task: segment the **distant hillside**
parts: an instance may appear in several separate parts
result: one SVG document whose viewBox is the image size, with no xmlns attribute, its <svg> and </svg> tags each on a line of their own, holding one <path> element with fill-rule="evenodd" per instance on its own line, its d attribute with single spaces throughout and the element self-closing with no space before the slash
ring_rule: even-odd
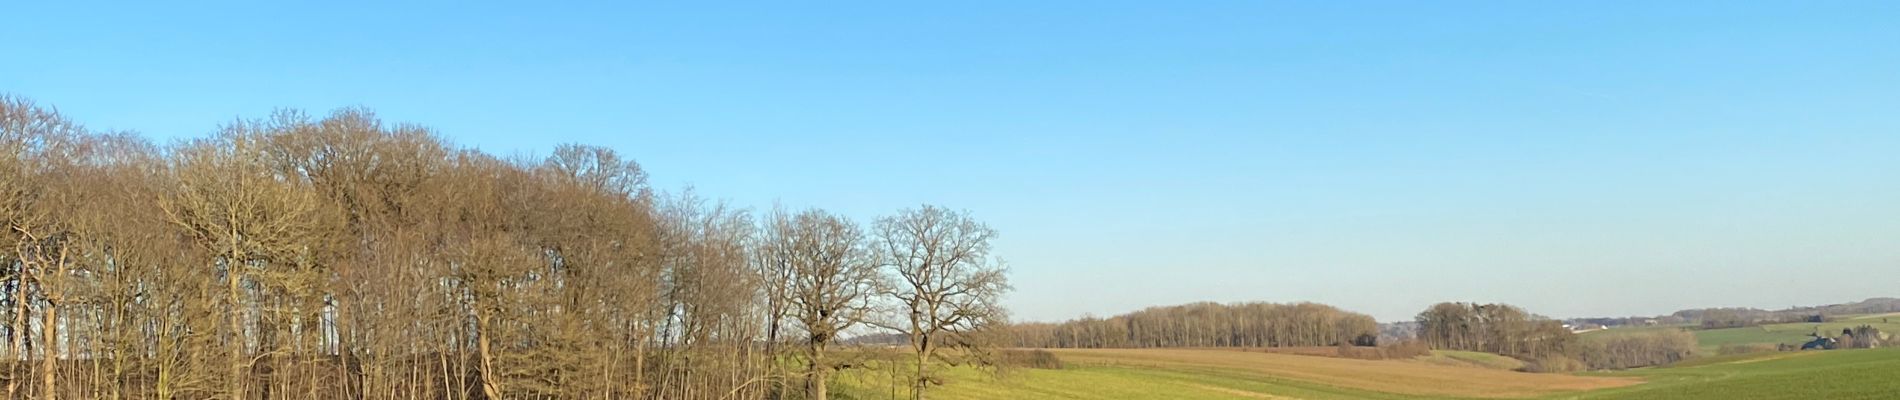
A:
<svg viewBox="0 0 1900 400">
<path fill-rule="evenodd" d="M 1872 298 L 1858 302 L 1814 307 L 1797 307 L 1788 309 L 1787 312 L 1796 312 L 1817 313 L 1825 315 L 1870 314 L 1900 312 L 1900 298 Z"/>
<path fill-rule="evenodd" d="M 1775 323 L 1808 322 L 1822 322 L 1832 316 L 1900 312 L 1900 299 L 1890 298 L 1873 298 L 1857 302 L 1819 306 L 1795 307 L 1772 311 L 1750 308 L 1723 308 L 1695 309 L 1678 311 L 1674 315 L 1694 322 L 1706 328 L 1715 328 L 1738 327 Z"/>
<path fill-rule="evenodd" d="M 1672 315 L 1688 318 L 1696 318 L 1711 314 L 1727 313 L 1752 316 L 1767 316 L 1791 314 L 1810 315 L 1839 315 L 1885 313 L 1900 312 L 1900 298 L 1893 298 L 1881 297 L 1850 303 L 1816 306 L 1794 307 L 1773 311 L 1751 308 L 1714 308 L 1692 309 L 1678 311 Z"/>
<path fill-rule="evenodd" d="M 1767 310 L 1756 308 L 1704 308 L 1680 310 L 1669 315 L 1652 317 L 1628 317 L 1574 318 L 1565 321 L 1575 323 L 1611 326 L 1638 325 L 1668 325 L 1693 324 L 1708 328 L 1738 327 L 1777 323 L 1806 322 L 1817 317 L 1824 320 L 1838 316 L 1900 312 L 1900 298 L 1880 297 L 1849 303 L 1814 306 L 1800 306 L 1777 310 Z"/>
</svg>

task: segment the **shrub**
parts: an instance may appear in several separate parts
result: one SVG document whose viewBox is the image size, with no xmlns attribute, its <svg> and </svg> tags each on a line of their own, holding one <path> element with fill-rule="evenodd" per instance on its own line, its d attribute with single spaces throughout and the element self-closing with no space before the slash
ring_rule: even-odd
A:
<svg viewBox="0 0 1900 400">
<path fill-rule="evenodd" d="M 1361 359 L 1370 360 L 1377 360 L 1386 358 L 1377 347 L 1360 347 L 1354 346 L 1350 343 L 1342 342 L 1336 348 L 1336 357 L 1341 358 Z"/>
<path fill-rule="evenodd" d="M 1546 354 L 1535 358 L 1526 362 L 1522 370 L 1526 372 L 1545 373 L 1564 373 L 1581 371 L 1587 368 L 1585 364 L 1574 359 L 1560 354 Z"/>
<path fill-rule="evenodd" d="M 1779 351 L 1781 346 L 1776 344 L 1762 343 L 1736 344 L 1722 344 L 1718 349 L 1718 355 L 1732 355 Z"/>
<path fill-rule="evenodd" d="M 1420 341 L 1408 340 L 1375 347 L 1365 346 L 1355 346 L 1350 343 L 1343 342 L 1336 346 L 1334 356 L 1340 358 L 1346 358 L 1372 360 L 1397 359 L 1408 359 L 1430 354 L 1431 350 L 1427 345 Z"/>
<path fill-rule="evenodd" d="M 1683 330 L 1670 330 L 1655 332 L 1631 334 L 1613 337 L 1601 342 L 1587 342 L 1583 352 L 1583 360 L 1591 369 L 1622 369 L 1669 364 L 1686 359 L 1692 356 L 1698 345 L 1695 335 Z"/>
<path fill-rule="evenodd" d="M 1841 339 L 1842 347 L 1860 349 L 1882 347 L 1883 342 L 1888 335 L 1869 325 L 1864 325 L 1844 331 Z"/>
<path fill-rule="evenodd" d="M 1056 355 L 1046 350 L 1038 349 L 1019 350 L 1015 349 L 1002 350 L 1000 355 L 1002 362 L 1005 366 L 1041 369 L 1063 369 L 1063 364 Z"/>
<path fill-rule="evenodd" d="M 1431 350 L 1425 342 L 1416 340 L 1405 340 L 1381 346 L 1380 350 L 1384 357 L 1390 359 L 1405 359 L 1414 358 L 1431 354 Z"/>
</svg>

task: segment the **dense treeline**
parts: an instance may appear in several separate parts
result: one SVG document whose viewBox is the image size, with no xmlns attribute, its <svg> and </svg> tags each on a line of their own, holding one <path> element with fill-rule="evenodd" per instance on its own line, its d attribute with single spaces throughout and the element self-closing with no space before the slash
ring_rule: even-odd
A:
<svg viewBox="0 0 1900 400">
<path fill-rule="evenodd" d="M 1266 347 L 1333 346 L 1343 343 L 1370 346 L 1376 344 L 1378 325 L 1370 316 L 1346 311 L 1330 306 L 1312 303 L 1279 304 L 1258 302 L 1230 304 L 1204 302 L 1170 307 L 1154 307 L 1105 319 L 1089 317 L 1058 323 L 1020 323 L 1012 326 L 1013 340 L 1020 347 L 1071 348 L 1230 347 Z"/>
<path fill-rule="evenodd" d="M 1226 305 L 1206 302 L 1167 307 L 1156 307 L 1108 318 L 1089 317 L 1057 323 L 1016 323 L 1010 328 L 1012 344 L 1019 347 L 1066 348 L 1247 347 L 1293 347 L 1338 346 L 1337 356 L 1364 358 L 1407 358 L 1427 353 L 1426 348 L 1497 353 L 1526 361 L 1525 370 L 1536 372 L 1566 372 L 1587 369 L 1619 369 L 1668 364 L 1692 357 L 1698 345 L 1693 334 L 1678 330 L 1620 335 L 1594 342 L 1584 341 L 1562 323 L 1508 304 L 1438 303 L 1420 313 L 1413 322 L 1389 324 L 1408 328 L 1384 346 L 1376 349 L 1364 347 L 1378 345 L 1381 328 L 1370 317 L 1319 304 L 1238 303 Z"/>
<path fill-rule="evenodd" d="M 538 160 L 507 160 L 450 145 L 422 127 L 384 124 L 366 110 L 344 110 L 320 119 L 293 112 L 230 124 L 210 137 L 158 147 L 130 134 L 93 132 L 23 99 L 0 100 L 0 335 L 6 398 L 315 399 L 552 399 L 585 398 L 744 399 L 824 396 L 823 376 L 840 365 L 825 354 L 841 332 L 875 323 L 937 346 L 919 350 L 921 361 L 943 360 L 984 343 L 972 339 L 1001 322 L 995 299 L 1007 286 L 987 251 L 991 231 L 962 213 L 929 206 L 882 218 L 872 231 L 825 211 L 778 212 L 759 222 L 746 212 L 692 195 L 655 194 L 639 166 L 606 148 L 567 145 Z M 917 397 L 933 378 L 921 367 L 915 370 Z M 903 276 L 922 276 L 927 282 L 905 286 Z M 936 239 L 952 236 L 968 240 L 949 246 Z"/>
<path fill-rule="evenodd" d="M 1420 329 L 1418 339 L 1437 349 L 1445 349 L 1490 352 L 1548 364 L 1574 364 L 1579 351 L 1578 338 L 1559 321 L 1532 314 L 1520 308 L 1505 304 L 1447 303 L 1435 304 L 1415 317 Z"/>
<path fill-rule="evenodd" d="M 1705 309 L 1683 310 L 1670 315 L 1680 319 L 1694 322 L 1703 329 L 1714 329 L 1748 327 L 1767 324 L 1809 322 L 1815 318 L 1822 318 L 1817 314 L 1788 311 L 1771 311 L 1749 308 L 1709 308 Z"/>
<path fill-rule="evenodd" d="M 1670 364 L 1693 357 L 1698 346 L 1698 341 L 1693 334 L 1684 330 L 1673 329 L 1660 331 L 1626 334 L 1619 334 L 1597 341 L 1584 341 L 1583 363 L 1593 369 L 1623 369 Z"/>
</svg>

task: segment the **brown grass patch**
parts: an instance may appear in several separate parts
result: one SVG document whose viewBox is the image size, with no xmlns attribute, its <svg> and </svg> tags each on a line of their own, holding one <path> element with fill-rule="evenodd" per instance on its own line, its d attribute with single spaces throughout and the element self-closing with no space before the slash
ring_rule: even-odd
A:
<svg viewBox="0 0 1900 400">
<path fill-rule="evenodd" d="M 1195 384 L 1190 386 L 1199 389 L 1211 391 L 1241 397 L 1261 399 L 1295 399 L 1293 398 L 1273 395 L 1217 386 Z"/>
<path fill-rule="evenodd" d="M 1289 347 L 1238 347 L 1216 348 L 1181 348 L 1185 349 L 1241 351 L 1308 356 L 1350 358 L 1368 360 L 1401 359 L 1411 359 L 1431 354 L 1431 350 L 1415 340 L 1377 346 L 1311 346 Z"/>
<path fill-rule="evenodd" d="M 1561 374 L 1539 374 L 1437 365 L 1396 360 L 1378 361 L 1213 349 L 1064 349 L 1052 351 L 1069 363 L 1151 367 L 1211 367 L 1254 373 L 1269 377 L 1305 381 L 1363 390 L 1413 395 L 1497 398 L 1531 397 L 1563 392 L 1590 390 L 1626 386 L 1641 383 L 1640 379 L 1616 377 L 1592 377 Z"/>
<path fill-rule="evenodd" d="M 1052 353 L 1043 349 L 1005 349 L 1000 351 L 999 358 L 1001 364 L 1011 367 L 1042 369 L 1062 369 L 1063 365 L 1060 359 Z"/>
<path fill-rule="evenodd" d="M 1330 346 L 1308 346 L 1304 347 L 1261 347 L 1233 348 L 1231 349 L 1237 351 L 1256 352 L 1308 356 L 1331 357 L 1338 357 L 1338 351 L 1336 347 Z M 1208 348 L 1206 349 L 1193 349 L 1196 350 L 1229 350 L 1220 348 Z"/>
<path fill-rule="evenodd" d="M 1781 352 L 1774 355 L 1755 357 L 1733 361 L 1723 362 L 1718 364 L 1746 364 L 1771 360 L 1775 360 L 1817 354 L 1821 352 L 1817 351 L 1807 351 L 1805 352 Z"/>
</svg>

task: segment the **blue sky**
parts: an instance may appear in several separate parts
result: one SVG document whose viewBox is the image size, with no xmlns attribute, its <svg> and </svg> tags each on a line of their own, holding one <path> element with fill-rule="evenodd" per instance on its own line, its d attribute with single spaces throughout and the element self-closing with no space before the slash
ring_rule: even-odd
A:
<svg viewBox="0 0 1900 400">
<path fill-rule="evenodd" d="M 1900 295 L 1900 35 L 1900 2 L 1117 2 L 896 3 L 538 4 L 367 2 L 150 3 L 28 2 L 0 10 L 0 90 L 52 105 L 95 128 L 136 130 L 160 140 L 203 135 L 236 118 L 265 116 L 274 108 L 372 107 L 388 120 L 428 125 L 460 144 L 508 155 L 544 154 L 560 142 L 607 145 L 641 161 L 661 189 L 686 187 L 745 206 L 823 207 L 863 220 L 926 202 L 970 210 L 996 227 L 1017 289 L 1008 301 L 1019 319 L 1048 320 L 1202 300 L 1318 301 L 1372 314 L 1382 320 L 1406 319 L 1436 300 L 1503 301 L 1555 316 L 1656 314 L 1698 306 L 1781 307 Z"/>
</svg>

